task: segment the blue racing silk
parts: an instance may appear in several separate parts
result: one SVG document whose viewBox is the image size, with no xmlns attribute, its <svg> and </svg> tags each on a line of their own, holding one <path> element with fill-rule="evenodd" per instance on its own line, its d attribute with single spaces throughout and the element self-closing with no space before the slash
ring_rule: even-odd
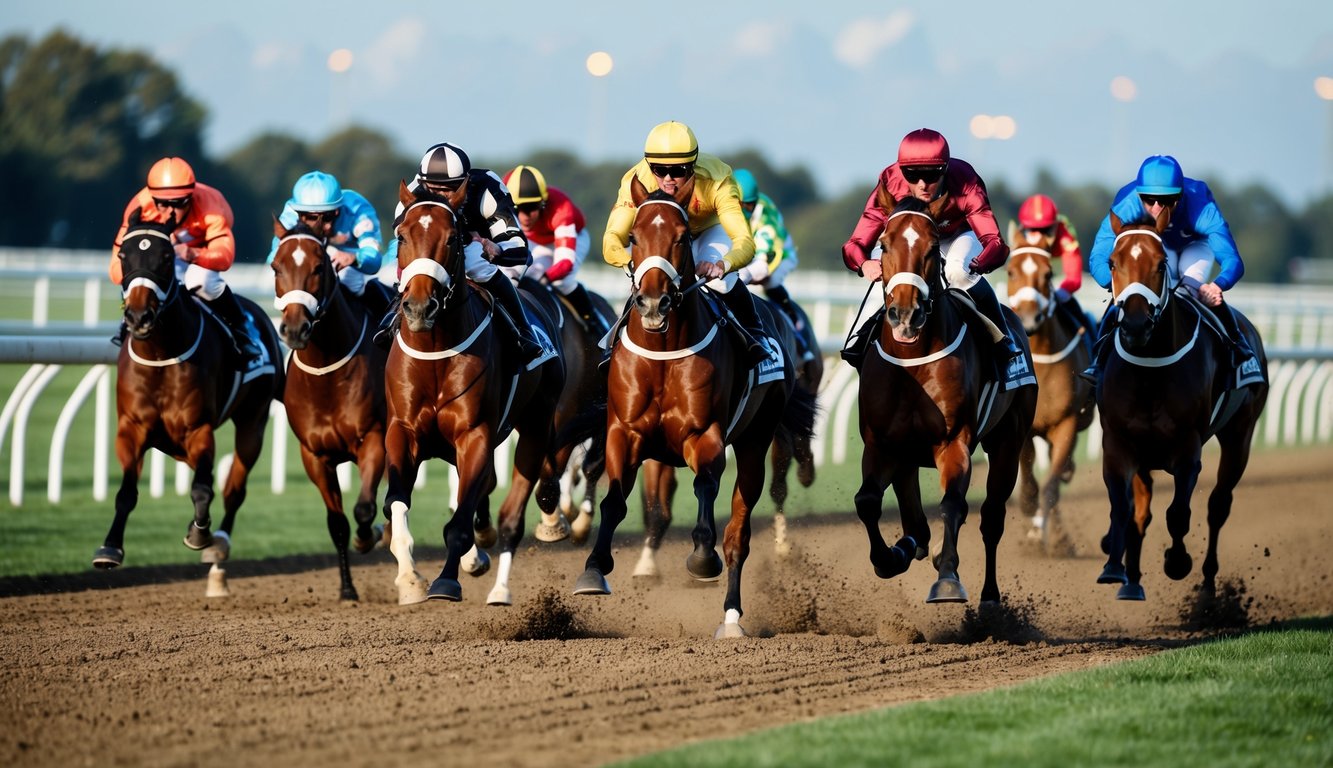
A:
<svg viewBox="0 0 1333 768">
<path fill-rule="evenodd" d="M 1224 291 L 1231 289 L 1243 276 L 1244 266 L 1233 237 L 1206 182 L 1184 178 L 1181 199 L 1173 211 L 1166 231 L 1162 233 L 1164 245 L 1178 254 L 1190 243 L 1206 241 L 1221 270 L 1213 282 Z M 1103 221 L 1096 235 L 1089 259 L 1089 271 L 1098 284 L 1105 288 L 1111 287 L 1110 257 L 1115 239 L 1109 214 Z M 1144 220 L 1149 217 L 1136 190 L 1137 180 L 1120 188 L 1110 209 L 1123 223 Z"/>
<path fill-rule="evenodd" d="M 373 275 L 379 271 L 382 261 L 380 249 L 381 235 L 379 219 L 372 205 L 362 194 L 350 189 L 344 189 L 342 201 L 329 238 L 329 246 L 356 256 L 355 268 L 364 274 Z M 279 218 L 284 227 L 290 230 L 300 221 L 291 199 L 286 202 Z M 275 255 L 279 240 L 275 236 L 266 262 L 271 263 Z"/>
</svg>

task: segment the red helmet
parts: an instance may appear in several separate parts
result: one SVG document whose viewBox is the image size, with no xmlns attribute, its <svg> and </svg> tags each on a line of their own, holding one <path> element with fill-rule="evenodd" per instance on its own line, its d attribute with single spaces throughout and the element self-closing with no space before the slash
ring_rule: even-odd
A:
<svg viewBox="0 0 1333 768">
<path fill-rule="evenodd" d="M 1021 226 L 1027 229 L 1045 229 L 1054 225 L 1057 221 L 1058 211 L 1053 201 L 1048 196 L 1041 194 L 1036 194 L 1024 201 L 1018 210 L 1018 220 Z"/>
<path fill-rule="evenodd" d="M 171 199 L 188 197 L 193 193 L 196 182 L 193 170 L 185 160 L 177 157 L 167 157 L 156 162 L 148 172 L 147 185 L 151 194 L 156 198 Z"/>
<path fill-rule="evenodd" d="M 940 133 L 931 129 L 921 128 L 906 135 L 900 144 L 897 163 L 901 166 L 947 166 L 950 156 L 948 143 Z"/>
</svg>

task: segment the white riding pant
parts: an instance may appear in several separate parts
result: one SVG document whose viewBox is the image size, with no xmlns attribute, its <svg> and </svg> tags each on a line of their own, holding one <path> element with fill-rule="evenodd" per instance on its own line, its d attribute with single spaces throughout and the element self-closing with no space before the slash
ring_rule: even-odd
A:
<svg viewBox="0 0 1333 768">
<path fill-rule="evenodd" d="M 1183 282 L 1197 295 L 1198 288 L 1209 281 L 1216 260 L 1212 250 L 1204 240 L 1187 244 L 1180 254 L 1169 248 L 1165 249 L 1167 254 L 1168 270 L 1173 285 Z"/>
<path fill-rule="evenodd" d="M 356 296 L 363 296 L 366 283 L 367 275 L 358 270 L 355 266 L 350 265 L 341 269 L 337 272 L 340 283 Z"/>
<path fill-rule="evenodd" d="M 529 248 L 533 261 L 530 267 L 503 267 L 499 268 L 515 282 L 525 275 L 540 280 L 555 261 L 555 250 L 552 246 L 539 244 L 529 241 Z M 578 287 L 577 275 L 590 250 L 591 240 L 588 229 L 578 231 L 574 250 L 573 267 L 570 273 L 559 280 L 550 283 L 561 295 L 568 295 Z"/>
<path fill-rule="evenodd" d="M 789 233 L 784 243 L 785 247 L 782 259 L 775 270 L 770 271 L 768 261 L 758 255 L 749 264 L 736 271 L 741 280 L 747 284 L 753 284 L 766 281 L 766 288 L 780 287 L 788 274 L 798 266 L 797 253 L 793 242 Z"/>
<path fill-rule="evenodd" d="M 176 277 L 187 289 L 206 301 L 213 301 L 220 297 L 226 289 L 227 285 L 220 272 L 177 258 L 175 264 Z"/>
<path fill-rule="evenodd" d="M 475 282 L 484 283 L 490 280 L 495 274 L 499 267 L 486 258 L 483 245 L 478 241 L 471 241 L 464 249 L 464 268 L 466 276 Z"/>
</svg>

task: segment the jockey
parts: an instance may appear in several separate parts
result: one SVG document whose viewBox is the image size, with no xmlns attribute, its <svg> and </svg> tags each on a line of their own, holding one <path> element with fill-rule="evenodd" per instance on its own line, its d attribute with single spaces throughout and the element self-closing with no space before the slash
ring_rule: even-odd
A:
<svg viewBox="0 0 1333 768">
<path fill-rule="evenodd" d="M 587 290 L 576 278 L 590 248 L 591 240 L 583 213 L 561 189 L 548 186 L 542 173 L 532 165 L 518 165 L 503 178 L 515 205 L 518 221 L 527 240 L 532 257 L 532 266 L 527 268 L 526 274 L 539 280 L 544 276 L 547 283 L 568 300 L 598 340 L 610 331 L 605 320 L 594 308 Z M 514 280 L 523 275 L 522 267 L 504 268 Z"/>
<path fill-rule="evenodd" d="M 1095 334 L 1094 327 L 1073 296 L 1081 287 L 1083 271 L 1083 262 L 1080 246 L 1072 223 L 1059 211 L 1051 198 L 1043 194 L 1034 194 L 1022 203 L 1017 214 L 1018 222 L 1010 224 L 1011 240 L 1014 232 L 1020 228 L 1023 241 L 1030 246 L 1039 247 L 1048 242 L 1060 257 L 1063 275 L 1060 284 L 1054 293 L 1057 308 L 1064 313 L 1080 327 L 1084 328 L 1090 345 Z"/>
<path fill-rule="evenodd" d="M 172 236 L 176 253 L 175 276 L 188 291 L 204 301 L 212 312 L 224 321 L 244 362 L 258 361 L 263 353 L 247 327 L 249 319 L 220 273 L 232 267 L 235 256 L 235 243 L 232 230 L 233 216 L 229 203 L 216 188 L 197 182 L 191 166 L 180 157 L 165 157 L 156 162 L 149 171 L 146 186 L 137 192 L 125 208 L 121 226 L 114 242 L 109 272 L 111 281 L 118 286 L 123 281 L 119 250 L 133 213 L 138 210 L 143 221 L 164 222 L 174 218 L 178 226 Z M 119 344 L 126 330 L 122 322 L 121 331 L 113 341 Z"/>
<path fill-rule="evenodd" d="M 724 289 L 722 297 L 741 325 L 736 331 L 745 339 L 749 364 L 753 366 L 767 358 L 768 353 L 757 339 L 766 335 L 760 323 L 750 293 L 735 273 L 753 260 L 755 246 L 742 208 L 738 189 L 732 178 L 732 169 L 713 155 L 699 152 L 696 138 L 691 129 L 682 123 L 671 121 L 654 126 L 646 139 L 643 159 L 626 172 L 622 178 L 616 202 L 611 211 L 604 236 L 603 251 L 604 261 L 620 269 L 631 263 L 627 247 L 636 212 L 631 193 L 631 182 L 636 177 L 651 192 L 659 189 L 673 196 L 693 176 L 693 193 L 688 205 L 689 226 L 697 276 L 720 284 Z"/>
<path fill-rule="evenodd" d="M 388 305 L 388 297 L 383 287 L 371 276 L 374 286 L 367 292 L 367 277 L 377 274 L 381 264 L 381 236 L 379 219 L 373 207 L 365 197 L 354 190 L 342 188 L 334 176 L 320 171 L 310 171 L 297 180 L 279 218 L 284 227 L 290 230 L 302 222 L 315 236 L 328 239 L 327 251 L 342 286 L 355 296 L 360 297 L 371 312 L 377 317 L 384 314 Z M 267 262 L 271 264 L 277 250 L 279 239 L 275 236 Z"/>
<path fill-rule="evenodd" d="M 898 162 L 882 170 L 854 231 L 843 247 L 844 265 L 870 281 L 881 281 L 882 262 L 868 258 L 885 226 L 889 213 L 878 206 L 880 191 L 896 202 L 910 195 L 929 203 L 946 194 L 950 198 L 936 223 L 940 237 L 939 247 L 944 259 L 944 277 L 948 286 L 966 291 L 981 312 L 993 322 L 1002 336 L 994 344 L 1000 365 L 1021 354 L 1021 349 L 1013 340 L 993 287 L 982 276 L 1004 265 L 1010 252 L 1000 235 L 990 204 L 985 184 L 970 164 L 950 156 L 948 143 L 940 133 L 924 128 L 909 133 L 899 145 Z M 841 356 L 858 368 L 877 326 L 877 318 L 870 319 L 849 342 Z"/>
<path fill-rule="evenodd" d="M 762 285 L 768 298 L 776 303 L 790 318 L 795 327 L 799 322 L 799 316 L 787 290 L 783 284 L 785 277 L 798 265 L 797 252 L 779 209 L 767 195 L 760 192 L 754 175 L 748 169 L 737 169 L 732 173 L 740 191 L 742 207 L 747 216 L 755 247 L 756 256 L 748 265 L 737 270 L 741 280 L 748 284 L 756 283 Z"/>
<path fill-rule="evenodd" d="M 1123 223 L 1155 219 L 1162 210 L 1168 211 L 1168 225 L 1161 235 L 1167 253 L 1168 275 L 1172 281 L 1187 288 L 1192 295 L 1212 310 L 1225 329 L 1232 352 L 1232 367 L 1237 367 L 1254 355 L 1229 306 L 1223 300 L 1223 292 L 1232 288 L 1243 275 L 1244 266 L 1229 228 L 1205 182 L 1185 177 L 1178 162 L 1172 156 L 1156 155 L 1143 160 L 1136 179 L 1119 190 L 1110 209 Z M 1110 289 L 1111 285 L 1110 257 L 1115 240 L 1109 213 L 1098 230 L 1089 259 L 1089 271 L 1100 286 Z M 1098 335 L 1097 351 L 1090 366 L 1082 375 L 1095 381 L 1100 377 L 1100 369 L 1107 345 L 1103 343 L 1115 325 L 1118 314 L 1113 303 L 1103 318 Z M 1216 262 L 1220 262 L 1220 272 L 1212 282 L 1207 281 Z"/>
<path fill-rule="evenodd" d="M 464 249 L 466 277 L 488 289 L 500 311 L 495 314 L 504 330 L 519 347 L 523 364 L 530 363 L 542 354 L 543 348 L 529 329 L 516 288 L 499 266 L 513 267 L 531 265 L 531 255 L 519 224 L 512 200 L 502 180 L 491 169 L 473 168 L 464 150 L 450 143 L 445 142 L 432 145 L 422 157 L 416 175 L 407 188 L 416 195 L 439 196 L 456 191 L 461 184 L 466 186 L 466 196 L 461 210 L 456 212 L 460 232 L 468 243 Z M 397 260 L 398 241 L 396 237 L 389 245 L 387 258 Z M 400 201 L 395 211 L 394 226 L 400 225 L 405 210 Z M 386 338 L 393 328 L 382 325 L 376 339 Z"/>
</svg>

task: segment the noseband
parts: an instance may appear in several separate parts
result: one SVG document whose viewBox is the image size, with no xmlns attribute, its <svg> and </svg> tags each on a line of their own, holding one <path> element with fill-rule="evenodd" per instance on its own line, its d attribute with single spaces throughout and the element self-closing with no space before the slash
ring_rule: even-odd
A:
<svg viewBox="0 0 1333 768">
<path fill-rule="evenodd" d="M 446 264 L 442 264 L 430 256 L 420 256 L 414 259 L 400 271 L 399 289 L 402 293 L 412 278 L 424 275 L 436 282 L 435 294 L 441 294 L 437 299 L 440 310 L 448 305 L 458 286 L 463 280 L 464 260 L 462 256 L 462 234 L 458 226 L 459 218 L 454 209 L 444 201 L 429 199 L 416 201 L 404 211 L 404 221 L 395 229 L 395 233 L 401 240 L 401 231 L 406 222 L 407 213 L 418 207 L 427 206 L 434 206 L 442 208 L 448 213 L 453 229 L 446 243 Z M 428 229 L 430 225 L 430 216 L 424 216 L 418 222 Z M 451 263 L 456 264 L 455 271 L 460 274 L 451 274 L 447 266 Z"/>
<path fill-rule="evenodd" d="M 1033 301 L 1038 308 L 1036 319 L 1036 323 L 1039 327 L 1047 318 L 1052 305 L 1052 301 L 1049 293 L 1029 285 L 1021 288 L 1009 296 L 1009 303 L 1011 308 L 1025 301 Z M 1010 257 L 1027 255 L 1044 258 L 1049 266 L 1052 255 L 1047 249 L 1029 246 L 1014 249 L 1010 251 Z"/>
<path fill-rule="evenodd" d="M 635 265 L 632 272 L 627 264 L 626 271 L 632 281 L 632 292 L 635 297 L 639 294 L 643 277 L 649 272 L 655 269 L 663 271 L 667 276 L 670 285 L 667 295 L 673 295 L 681 299 L 702 286 L 706 282 L 696 277 L 690 284 L 682 288 L 682 284 L 686 276 L 681 274 L 669 259 L 658 255 L 652 255 L 644 258 Z M 640 207 L 652 204 L 662 204 L 675 208 L 688 223 L 688 215 L 684 208 L 673 200 L 661 199 L 650 199 L 641 203 Z M 682 247 L 687 248 L 692 247 L 688 226 Z M 671 303 L 668 312 L 681 304 L 679 300 Z"/>
<path fill-rule="evenodd" d="M 924 313 L 928 316 L 933 309 L 934 303 L 937 297 L 932 289 L 932 285 L 921 275 L 915 272 L 897 272 L 884 281 L 884 293 L 886 297 L 890 296 L 894 288 L 900 285 L 910 285 L 916 287 L 921 295 L 921 302 Z M 938 277 L 938 237 L 935 231 L 935 223 L 933 218 L 924 212 L 909 210 L 903 210 L 891 214 L 887 221 L 906 215 L 915 215 L 926 219 L 930 224 L 936 242 L 927 256 L 928 258 L 932 252 L 936 255 L 937 274 L 933 277 Z M 909 248 L 915 242 L 914 238 L 909 238 Z M 909 230 L 916 237 L 915 230 Z M 939 283 L 937 278 L 934 282 Z"/>
<path fill-rule="evenodd" d="M 1143 296 L 1152 308 L 1150 322 L 1154 325 L 1158 322 L 1170 299 L 1170 280 L 1168 276 L 1163 279 L 1161 291 L 1155 292 L 1141 282 L 1135 282 L 1131 283 L 1114 296 L 1114 302 L 1119 311 L 1118 320 L 1123 320 L 1124 314 L 1124 302 L 1133 295 Z M 1113 252 L 1119 245 L 1120 241 L 1126 237 L 1140 235 L 1150 237 L 1162 245 L 1162 237 L 1156 232 L 1151 230 L 1135 229 L 1123 231 L 1117 235 L 1113 244 Z M 1163 247 L 1163 258 L 1165 258 L 1164 245 Z"/>
<path fill-rule="evenodd" d="M 133 288 L 142 286 L 150 289 L 159 300 L 159 311 L 166 308 L 181 296 L 178 282 L 172 272 L 165 289 L 161 285 L 160 280 L 161 276 L 148 268 L 138 268 L 128 272 L 122 276 L 122 300 L 128 299 L 129 293 Z M 158 230 L 148 229 L 139 229 L 128 232 L 122 240 L 122 244 L 134 236 L 154 237 L 166 240 L 170 248 L 171 236 Z M 147 251 L 151 246 L 151 242 L 145 239 L 140 241 L 139 249 Z"/>
<path fill-rule="evenodd" d="M 331 261 L 324 258 L 319 271 L 331 273 L 322 297 L 316 297 L 307 291 L 300 289 L 291 290 L 275 298 L 274 305 L 278 311 L 283 311 L 289 305 L 295 303 L 302 305 L 310 315 L 312 328 L 322 319 L 337 287 L 336 278 Z M 279 243 L 279 249 L 286 242 L 296 240 L 309 240 L 317 244 L 319 254 L 324 254 L 327 247 L 327 238 L 322 239 L 310 234 L 298 233 L 285 236 Z"/>
</svg>

